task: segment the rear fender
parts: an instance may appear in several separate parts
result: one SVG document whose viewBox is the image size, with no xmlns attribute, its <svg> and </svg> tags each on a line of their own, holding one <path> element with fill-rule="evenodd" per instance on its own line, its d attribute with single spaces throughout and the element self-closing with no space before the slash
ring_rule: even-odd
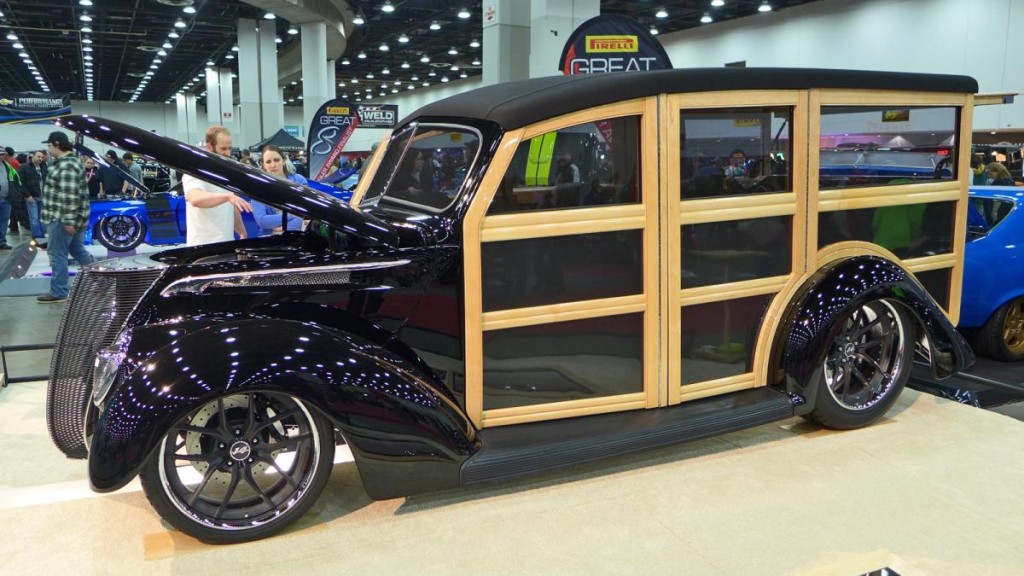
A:
<svg viewBox="0 0 1024 576">
<path fill-rule="evenodd" d="M 475 451 L 473 426 L 453 401 L 437 391 L 432 375 L 388 350 L 353 335 L 310 323 L 269 319 L 241 319 L 213 324 L 194 322 L 139 327 L 133 330 L 118 378 L 90 432 L 89 471 L 93 489 L 102 492 L 115 490 L 130 481 L 173 424 L 191 411 L 225 393 L 255 391 L 285 392 L 302 399 L 330 418 L 350 444 L 369 494 L 379 498 L 456 486 L 461 462 Z"/>
<path fill-rule="evenodd" d="M 772 357 L 778 359 L 785 378 L 780 386 L 798 401 L 797 413 L 806 413 L 813 407 L 816 399 L 817 378 L 837 328 L 836 321 L 850 310 L 872 300 L 883 299 L 899 303 L 909 311 L 916 322 L 918 349 L 927 351 L 935 378 L 943 378 L 974 364 L 974 354 L 940 308 L 922 286 L 906 271 L 891 261 L 875 256 L 859 256 L 833 262 L 825 266 L 810 278 L 791 301 L 782 325 L 787 327 L 775 341 Z"/>
</svg>

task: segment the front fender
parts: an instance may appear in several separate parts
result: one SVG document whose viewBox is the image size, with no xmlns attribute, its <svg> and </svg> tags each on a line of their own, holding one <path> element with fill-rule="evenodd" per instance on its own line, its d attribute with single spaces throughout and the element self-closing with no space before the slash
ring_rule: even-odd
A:
<svg viewBox="0 0 1024 576">
<path fill-rule="evenodd" d="M 89 475 L 93 490 L 104 492 L 119 489 L 133 477 L 170 428 L 191 411 L 225 393 L 255 391 L 285 392 L 301 399 L 331 418 L 351 445 L 368 491 L 374 497 L 389 497 L 392 491 L 414 492 L 458 485 L 460 463 L 475 451 L 474 430 L 468 419 L 449 398 L 438 392 L 431 375 L 388 350 L 355 336 L 311 323 L 272 319 L 249 318 L 206 324 L 193 331 L 183 330 L 185 323 L 134 328 L 119 381 L 115 383 L 92 430 L 89 454 Z M 415 462 L 415 469 L 381 465 L 396 461 Z M 394 478 L 396 469 L 413 473 Z"/>
<path fill-rule="evenodd" d="M 817 374 L 827 354 L 838 319 L 852 309 L 874 299 L 885 299 L 902 304 L 916 320 L 919 340 L 925 334 L 933 373 L 936 378 L 944 378 L 975 363 L 973 352 L 926 290 L 908 273 L 893 262 L 874 256 L 860 256 L 834 262 L 824 267 L 811 277 L 790 303 L 783 325 L 788 327 L 775 345 L 773 357 L 781 358 L 785 391 L 803 400 L 802 412 L 813 408 L 816 398 Z"/>
</svg>

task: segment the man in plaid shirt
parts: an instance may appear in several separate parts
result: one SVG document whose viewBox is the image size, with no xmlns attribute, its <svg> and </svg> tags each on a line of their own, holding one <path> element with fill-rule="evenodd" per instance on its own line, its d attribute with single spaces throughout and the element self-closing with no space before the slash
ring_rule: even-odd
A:
<svg viewBox="0 0 1024 576">
<path fill-rule="evenodd" d="M 37 301 L 41 303 L 65 302 L 69 292 L 68 281 L 68 262 L 69 254 L 74 257 L 80 266 L 91 263 L 94 259 L 84 247 L 84 234 L 90 218 L 90 206 L 88 190 L 84 175 L 85 171 L 81 160 L 72 153 L 73 148 L 67 134 L 55 130 L 44 143 L 49 144 L 49 151 L 56 159 L 50 167 L 44 186 L 43 194 L 45 199 L 41 216 L 42 222 L 46 224 L 49 237 L 47 249 L 52 270 L 51 283 L 49 293 L 38 296 Z"/>
</svg>

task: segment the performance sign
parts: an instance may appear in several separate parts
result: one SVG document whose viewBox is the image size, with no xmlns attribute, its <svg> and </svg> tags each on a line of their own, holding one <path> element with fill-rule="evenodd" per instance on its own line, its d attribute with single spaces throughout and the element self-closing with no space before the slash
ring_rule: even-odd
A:
<svg viewBox="0 0 1024 576">
<path fill-rule="evenodd" d="M 622 71 L 671 69 L 672 65 L 666 52 L 649 30 L 634 20 L 621 16 L 608 14 L 594 17 L 580 25 L 570 36 L 563 50 L 560 61 L 560 69 L 565 75 L 604 73 Z"/>
<path fill-rule="evenodd" d="M 355 105 L 342 100 L 336 99 L 327 102 L 320 107 L 312 120 L 307 139 L 307 154 L 310 178 L 319 182 L 328 175 L 331 167 L 336 165 L 348 140 L 357 127 L 370 128 L 392 128 L 397 124 L 398 105 Z"/>
<path fill-rule="evenodd" d="M 44 123 L 55 118 L 71 114 L 70 95 L 66 93 L 59 94 L 42 92 L 13 92 L 0 90 L 0 124 L 9 123 L 28 123 L 35 122 Z"/>
</svg>

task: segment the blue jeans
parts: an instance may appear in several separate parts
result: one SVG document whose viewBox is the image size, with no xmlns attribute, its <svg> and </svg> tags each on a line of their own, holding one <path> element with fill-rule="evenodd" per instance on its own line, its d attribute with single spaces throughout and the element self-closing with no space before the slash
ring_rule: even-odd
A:
<svg viewBox="0 0 1024 576">
<path fill-rule="evenodd" d="M 31 234 L 34 239 L 40 239 L 46 237 L 46 231 L 40 219 L 41 209 L 41 200 L 35 199 L 37 200 L 31 202 L 26 199 L 26 210 L 29 218 Z"/>
<path fill-rule="evenodd" d="M 12 206 L 8 199 L 9 198 L 0 198 L 0 245 L 7 243 L 6 235 L 8 228 L 12 210 Z"/>
<path fill-rule="evenodd" d="M 48 223 L 48 232 L 49 238 L 47 251 L 50 261 L 52 272 L 50 290 L 51 295 L 61 298 L 66 298 L 69 293 L 68 267 L 69 255 L 73 256 L 80 266 L 93 262 L 93 257 L 84 247 L 83 241 L 85 229 L 78 229 L 73 235 L 68 233 L 63 222 L 58 221 Z"/>
</svg>

